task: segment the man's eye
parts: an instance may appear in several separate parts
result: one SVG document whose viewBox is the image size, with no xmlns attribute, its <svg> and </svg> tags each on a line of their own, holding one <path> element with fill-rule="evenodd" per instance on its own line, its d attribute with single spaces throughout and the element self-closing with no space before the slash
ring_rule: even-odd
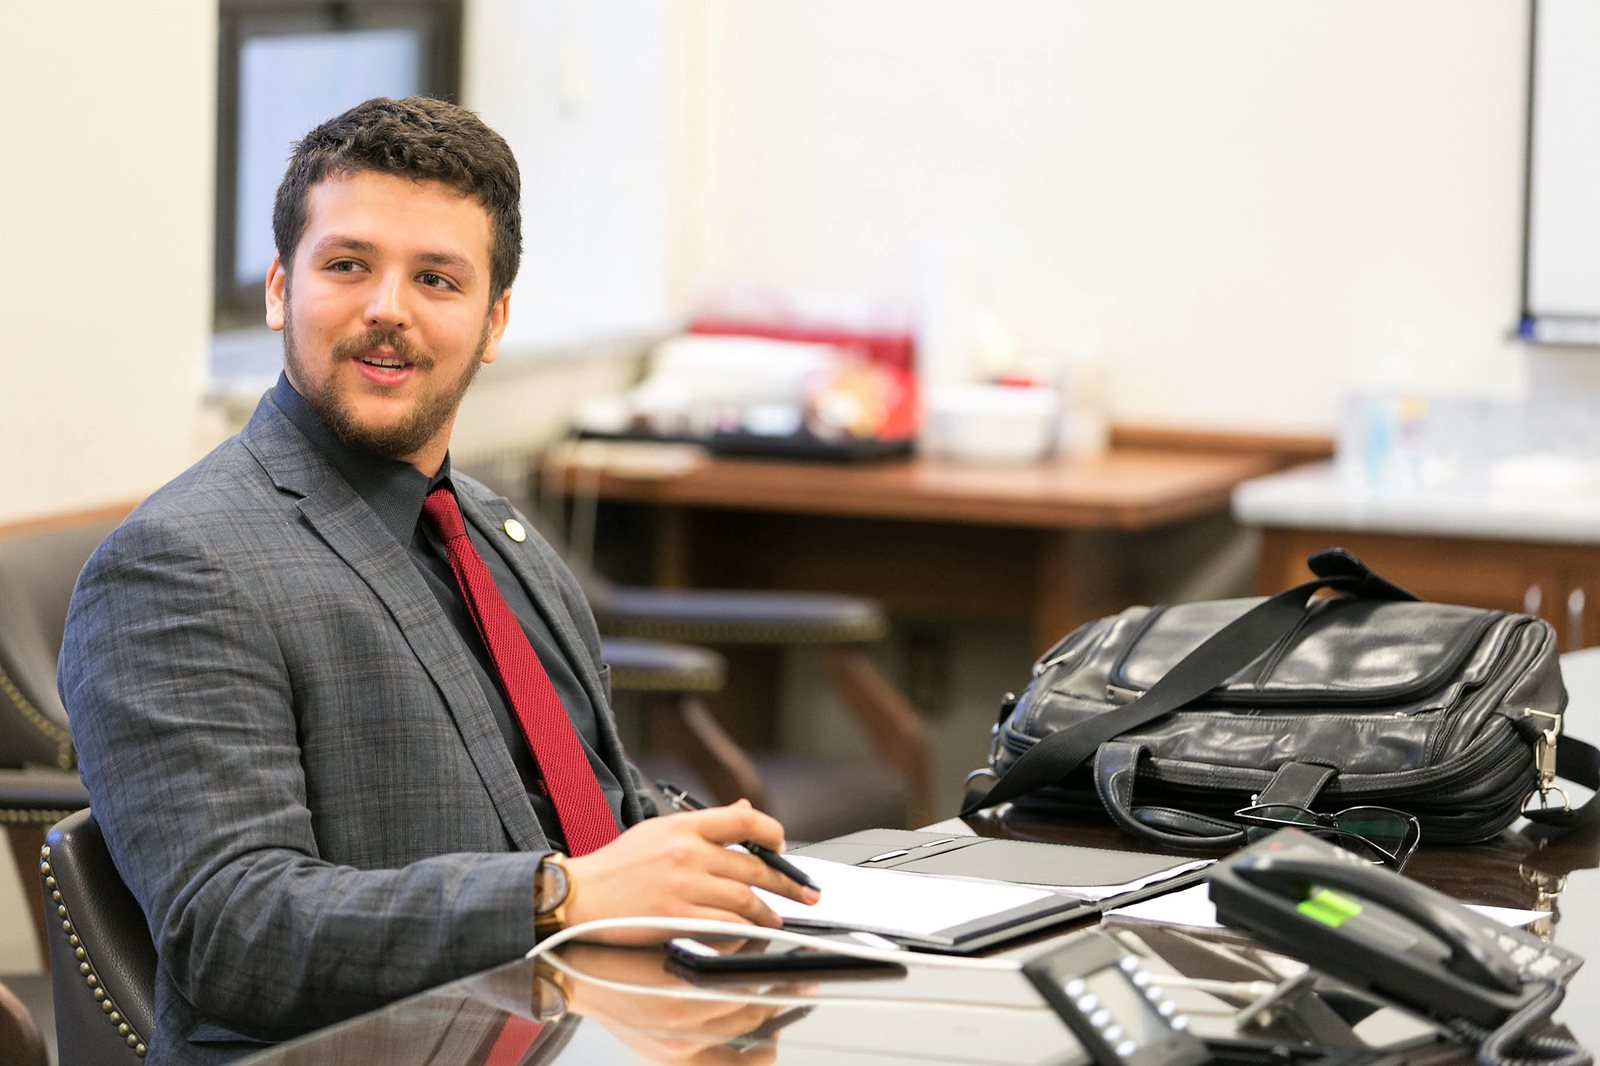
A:
<svg viewBox="0 0 1600 1066">
<path fill-rule="evenodd" d="M 352 260 L 338 260 L 329 264 L 326 268 L 334 272 L 352 272 L 360 268 L 360 264 Z"/>
<path fill-rule="evenodd" d="M 418 280 L 426 286 L 446 289 L 454 287 L 452 282 L 443 276 L 432 272 L 424 272 L 418 276 Z"/>
</svg>

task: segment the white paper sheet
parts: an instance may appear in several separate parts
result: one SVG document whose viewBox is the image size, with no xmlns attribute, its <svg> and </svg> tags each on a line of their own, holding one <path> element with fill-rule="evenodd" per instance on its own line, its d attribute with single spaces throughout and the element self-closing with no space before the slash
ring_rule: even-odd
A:
<svg viewBox="0 0 1600 1066">
<path fill-rule="evenodd" d="M 923 937 L 1053 896 L 1053 892 L 1001 882 L 942 877 L 878 868 L 860 868 L 807 856 L 791 855 L 785 857 L 814 879 L 822 891 L 821 901 L 811 907 L 758 889 L 756 893 L 788 923 L 799 925 L 827 925 L 907 937 Z"/>
</svg>

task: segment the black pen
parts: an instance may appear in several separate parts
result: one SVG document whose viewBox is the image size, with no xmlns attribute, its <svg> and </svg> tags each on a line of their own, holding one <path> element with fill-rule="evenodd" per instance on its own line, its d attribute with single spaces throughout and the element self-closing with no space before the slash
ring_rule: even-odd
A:
<svg viewBox="0 0 1600 1066">
<path fill-rule="evenodd" d="M 777 853 L 766 847 L 753 842 L 743 842 L 739 845 L 768 866 L 801 885 L 820 892 L 820 887 L 804 872 Z M 662 781 L 656 781 L 657 786 L 675 808 L 681 811 L 695 811 L 707 809 L 707 805 L 696 799 L 681 788 Z"/>
</svg>

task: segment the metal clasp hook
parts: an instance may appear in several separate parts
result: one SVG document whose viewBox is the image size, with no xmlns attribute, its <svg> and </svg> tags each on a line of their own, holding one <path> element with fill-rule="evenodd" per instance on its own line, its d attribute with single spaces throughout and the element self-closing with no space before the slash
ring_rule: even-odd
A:
<svg viewBox="0 0 1600 1066">
<path fill-rule="evenodd" d="M 1538 781 L 1536 792 L 1530 792 L 1521 803 L 1521 813 L 1527 814 L 1536 794 L 1539 800 L 1539 810 L 1548 810 L 1552 809 L 1551 794 L 1559 796 L 1561 810 L 1570 811 L 1570 800 L 1564 789 L 1554 784 L 1556 777 L 1557 744 L 1562 724 L 1562 715 L 1526 707 L 1526 713 L 1530 716 L 1548 720 L 1549 724 L 1543 727 L 1535 743 L 1534 754 L 1535 765 Z"/>
</svg>

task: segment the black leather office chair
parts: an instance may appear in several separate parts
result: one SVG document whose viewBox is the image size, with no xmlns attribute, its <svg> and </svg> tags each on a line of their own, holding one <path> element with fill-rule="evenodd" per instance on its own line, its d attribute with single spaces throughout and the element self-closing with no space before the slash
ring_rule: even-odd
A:
<svg viewBox="0 0 1600 1066">
<path fill-rule="evenodd" d="M 910 793 L 903 779 L 873 772 L 859 761 L 747 751 L 725 730 L 707 704 L 707 696 L 723 687 L 723 658 L 709 649 L 654 640 L 602 637 L 602 650 L 610 671 L 620 714 L 628 714 L 630 695 L 643 711 L 648 742 L 632 754 L 648 781 L 666 781 L 718 802 L 731 802 L 741 797 L 778 818 L 793 841 L 816 841 L 870 826 L 907 824 L 912 816 Z"/>
<path fill-rule="evenodd" d="M 37 852 L 49 827 L 70 813 L 88 805 L 88 796 L 78 777 L 66 712 L 56 691 L 55 672 L 71 590 L 88 556 L 121 517 L 117 515 L 101 515 L 0 537 L 0 816 L 18 861 L 26 898 L 34 893 L 26 860 Z M 48 951 L 42 915 L 36 915 L 40 951 Z"/>
<path fill-rule="evenodd" d="M 931 769 L 924 724 L 914 708 L 874 666 L 865 648 L 887 635 L 887 621 L 876 603 L 859 597 L 827 594 L 708 589 L 661 589 L 615 586 L 596 580 L 586 590 L 603 633 L 610 636 L 711 644 L 716 647 L 816 648 L 821 653 L 828 681 L 861 728 L 875 756 L 869 763 L 764 752 L 750 754 L 763 776 L 765 803 L 751 800 L 782 820 L 829 820 L 845 827 L 840 832 L 867 827 L 922 824 L 931 817 Z M 790 831 L 800 835 L 797 821 Z"/>
<path fill-rule="evenodd" d="M 115 869 L 99 827 L 88 809 L 73 813 L 50 829 L 39 859 L 44 905 L 54 924 L 49 947 L 60 1066 L 137 1061 L 146 1055 L 148 1037 L 154 1030 L 155 951 L 141 910 Z"/>
</svg>

